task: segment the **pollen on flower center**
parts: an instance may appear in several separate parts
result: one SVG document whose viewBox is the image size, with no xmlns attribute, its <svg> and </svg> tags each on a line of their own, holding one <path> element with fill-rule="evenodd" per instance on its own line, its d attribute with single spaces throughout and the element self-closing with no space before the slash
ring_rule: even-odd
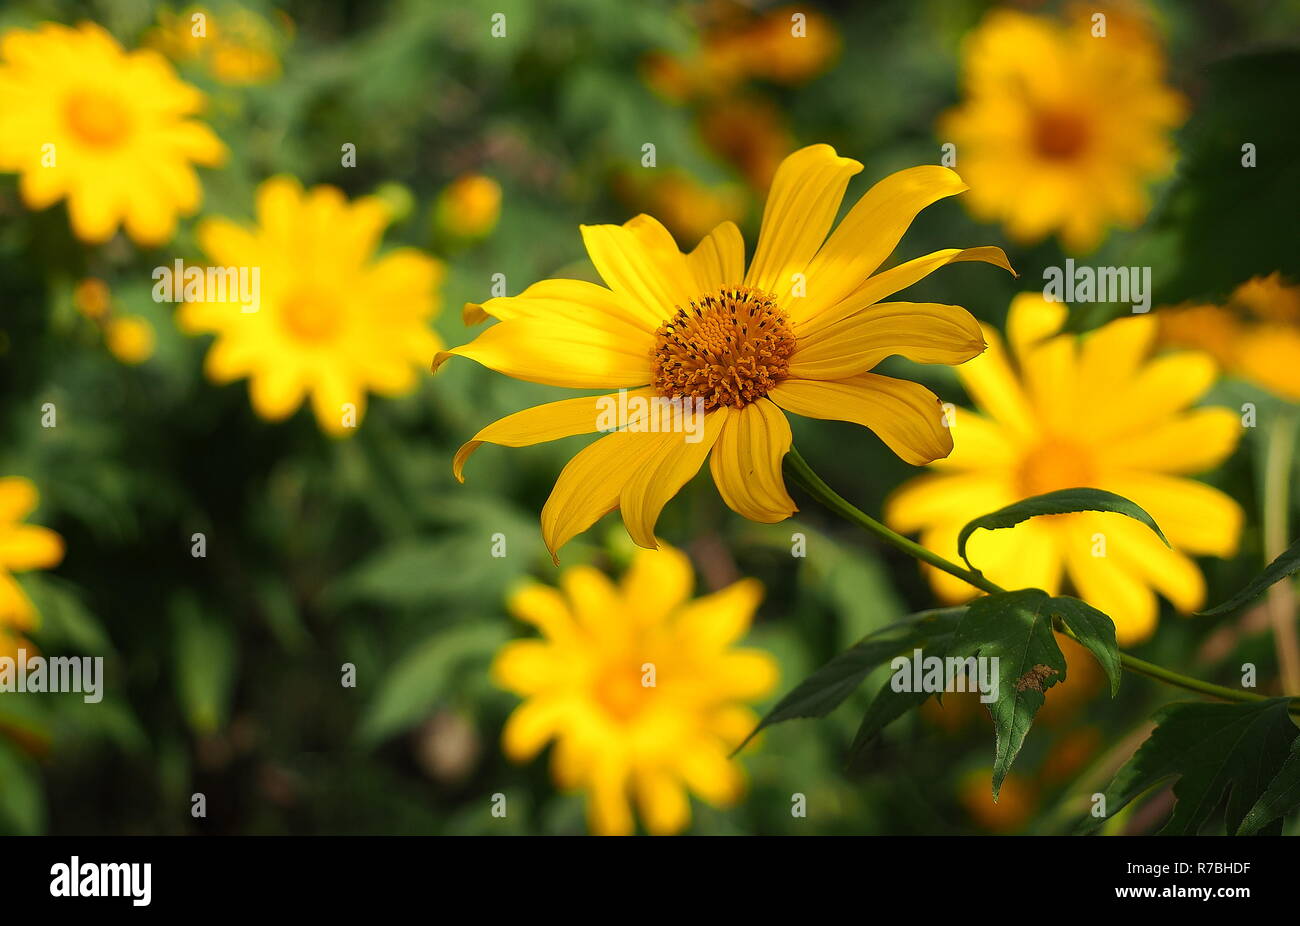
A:
<svg viewBox="0 0 1300 926">
<path fill-rule="evenodd" d="M 664 397 L 703 399 L 706 412 L 725 405 L 740 408 L 762 397 L 787 375 L 795 343 L 787 318 L 771 294 L 743 286 L 734 286 L 706 295 L 677 310 L 656 332 L 653 387 Z"/>
<path fill-rule="evenodd" d="M 1094 469 L 1090 457 L 1085 450 L 1070 442 L 1050 438 L 1027 455 L 1021 463 L 1017 474 L 1018 488 L 1023 496 L 1028 497 L 1068 488 L 1088 487 L 1094 479 Z"/>
<path fill-rule="evenodd" d="M 83 141 L 95 147 L 112 147 L 121 141 L 128 133 L 130 126 L 130 118 L 127 110 L 119 100 L 108 94 L 91 89 L 81 91 L 71 96 L 66 105 L 65 116 L 72 131 Z"/>
<path fill-rule="evenodd" d="M 297 340 L 312 342 L 325 340 L 334 334 L 339 327 L 342 317 L 341 309 L 334 296 L 312 291 L 305 291 L 286 298 L 280 307 L 280 317 L 284 326 Z"/>
<path fill-rule="evenodd" d="M 1049 160 L 1068 160 L 1080 154 L 1087 144 L 1089 135 L 1088 125 L 1079 114 L 1063 110 L 1043 110 L 1034 115 L 1033 130 L 1033 140 L 1035 148 L 1042 157 Z"/>
</svg>

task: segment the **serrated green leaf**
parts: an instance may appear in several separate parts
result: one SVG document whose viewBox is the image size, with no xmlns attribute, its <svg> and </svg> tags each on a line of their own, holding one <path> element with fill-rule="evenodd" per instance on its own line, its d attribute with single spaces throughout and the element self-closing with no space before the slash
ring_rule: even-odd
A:
<svg viewBox="0 0 1300 926">
<path fill-rule="evenodd" d="M 1233 611 L 1263 594 L 1268 588 L 1300 571 L 1300 539 L 1280 555 L 1242 589 L 1225 602 L 1201 613 L 1205 616 L 1216 616 Z"/>
<path fill-rule="evenodd" d="M 1056 596 L 1051 599 L 1052 614 L 1060 617 L 1074 634 L 1078 642 L 1091 651 L 1105 672 L 1110 682 L 1112 697 L 1118 692 L 1122 672 L 1120 656 L 1116 640 L 1114 623 L 1109 616 L 1083 601 L 1069 596 Z"/>
<path fill-rule="evenodd" d="M 966 555 L 966 545 L 971 535 L 978 529 L 992 530 L 1009 528 L 1033 517 L 1089 511 L 1111 512 L 1128 516 L 1150 527 L 1168 547 L 1169 543 L 1152 517 L 1137 504 L 1117 494 L 1095 488 L 1070 488 L 1056 491 L 1024 499 L 971 521 L 962 528 L 958 538 L 958 553 L 971 569 L 976 568 Z"/>
<path fill-rule="evenodd" d="M 950 655 L 961 657 L 973 656 L 998 659 L 997 696 L 988 706 L 995 730 L 995 755 L 992 782 L 993 796 L 997 799 L 1003 781 L 1021 747 L 1035 715 L 1045 700 L 1044 691 L 1066 678 L 1066 660 L 1056 642 L 1051 619 L 1051 598 L 1039 589 L 1027 589 L 986 596 L 972 601 L 955 632 Z"/>
<path fill-rule="evenodd" d="M 1241 704 L 1181 702 L 1166 706 L 1156 714 L 1156 728 L 1129 761 L 1119 770 L 1104 793 L 1106 812 L 1111 817 L 1150 788 L 1173 779 L 1174 809 L 1161 835 L 1196 835 L 1227 794 L 1225 821 L 1228 833 L 1238 832 L 1248 811 L 1257 805 L 1276 777 L 1298 732 L 1289 715 L 1289 699 L 1280 698 Z M 1093 831 L 1104 822 L 1104 818 L 1089 817 L 1080 826 L 1081 832 Z"/>
<path fill-rule="evenodd" d="M 1300 735 L 1292 741 L 1290 752 L 1283 765 L 1264 793 L 1246 815 L 1237 831 L 1237 835 L 1252 835 L 1274 820 L 1300 809 Z"/>
<path fill-rule="evenodd" d="M 737 748 L 737 753 L 761 730 L 771 725 L 793 719 L 825 716 L 853 693 L 872 670 L 898 656 L 919 647 L 924 649 L 932 640 L 949 637 L 965 609 L 960 607 L 923 612 L 866 636 L 852 647 L 836 656 L 784 696 Z"/>
</svg>

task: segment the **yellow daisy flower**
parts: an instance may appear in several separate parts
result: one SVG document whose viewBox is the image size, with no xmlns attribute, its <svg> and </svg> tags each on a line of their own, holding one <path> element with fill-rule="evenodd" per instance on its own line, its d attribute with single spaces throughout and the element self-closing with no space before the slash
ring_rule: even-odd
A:
<svg viewBox="0 0 1300 926">
<path fill-rule="evenodd" d="M 171 65 L 156 50 L 125 51 L 107 31 L 92 22 L 73 28 L 47 22 L 35 31 L 9 29 L 0 41 L 0 171 L 19 173 L 21 197 L 30 209 L 43 209 L 66 197 L 72 228 L 77 237 L 92 244 L 107 241 L 123 223 L 131 239 L 144 246 L 160 246 L 173 237 L 177 216 L 195 213 L 201 201 L 201 189 L 193 164 L 212 166 L 223 163 L 227 150 L 206 125 L 188 118 L 202 108 L 203 94 L 177 78 Z"/>
<path fill-rule="evenodd" d="M 593 567 L 577 566 L 561 573 L 559 590 L 534 582 L 515 593 L 508 604 L 516 617 L 537 627 L 543 638 L 510 642 L 498 653 L 491 671 L 496 683 L 526 699 L 509 717 L 503 735 L 503 749 L 513 761 L 528 761 L 553 739 L 552 774 L 560 787 L 586 791 L 590 830 L 599 834 L 622 835 L 634 832 L 631 802 L 634 798 L 646 830 L 657 835 L 682 831 L 691 820 L 687 790 L 715 807 L 733 804 L 745 790 L 741 769 L 727 756 L 757 724 L 758 717 L 744 704 L 767 695 L 778 681 L 775 661 L 764 651 L 733 646 L 747 631 L 761 596 L 761 584 L 745 578 L 715 593 L 691 601 L 693 572 L 686 555 L 670 547 L 639 551 L 618 587 Z"/>
<path fill-rule="evenodd" d="M 441 344 L 428 324 L 436 310 L 435 289 L 444 273 L 440 263 L 413 248 L 399 248 L 375 260 L 375 251 L 392 216 L 381 199 L 366 196 L 349 203 L 338 189 L 322 185 L 305 192 L 295 179 L 279 175 L 260 185 L 256 199 L 257 227 L 249 230 L 225 218 L 206 218 L 198 227 L 198 241 L 214 266 L 259 269 L 260 300 L 256 311 L 246 311 L 232 296 L 223 301 L 184 303 L 176 314 L 181 328 L 190 333 L 215 332 L 217 337 L 206 357 L 205 371 L 214 382 L 225 383 L 247 376 L 253 409 L 266 420 L 286 419 L 309 396 L 320 428 L 334 437 L 346 435 L 361 422 L 367 390 L 390 396 L 410 392 L 417 383 L 416 371 Z"/>
<path fill-rule="evenodd" d="M 1277 272 L 1264 277 L 1256 277 L 1240 285 L 1232 294 L 1226 306 L 1200 305 L 1163 309 L 1155 313 L 1160 325 L 1160 340 L 1165 344 L 1203 349 L 1212 352 L 1229 373 L 1251 382 L 1290 402 L 1300 402 L 1300 286 L 1290 285 Z"/>
<path fill-rule="evenodd" d="M 994 10 L 964 41 L 962 56 L 964 101 L 940 117 L 940 139 L 956 145 L 957 166 L 973 188 L 967 206 L 981 221 L 1001 221 L 1013 240 L 1030 244 L 1056 231 L 1067 249 L 1083 253 L 1098 245 L 1110 225 L 1137 226 L 1150 209 L 1145 184 L 1169 172 L 1175 159 L 1168 133 L 1185 121 L 1185 100 L 1163 83 L 1164 55 L 1149 29 L 1138 18 L 1107 10 L 1106 36 L 1094 38 L 1093 7 L 1080 7 L 1064 22 L 1008 10 Z"/>
<path fill-rule="evenodd" d="M 0 648 L 7 631 L 26 632 L 36 628 L 38 616 L 32 603 L 14 578 L 13 573 L 54 567 L 62 560 L 64 549 L 62 538 L 49 528 L 21 523 L 36 508 L 39 498 L 36 487 L 26 477 L 0 477 Z"/>
<path fill-rule="evenodd" d="M 587 251 L 608 288 L 579 280 L 547 280 L 518 295 L 466 306 L 466 321 L 500 320 L 471 343 L 438 354 L 433 368 L 456 354 L 518 379 L 571 388 L 626 388 L 627 394 L 569 399 L 516 413 L 481 430 L 457 452 L 453 471 L 460 480 L 466 459 L 483 441 L 515 447 L 606 429 L 602 412 L 618 401 L 633 410 L 614 432 L 590 444 L 565 466 L 541 515 L 543 537 L 551 553 L 616 507 L 636 544 L 654 548 L 656 519 L 666 503 L 709 460 L 721 496 L 734 511 L 757 522 L 775 523 L 795 512 L 779 468 L 792 440 L 783 410 L 810 417 L 854 422 L 872 429 L 898 456 L 917 466 L 948 455 L 953 445 L 936 396 L 920 385 L 869 372 L 884 358 L 898 354 L 923 363 L 961 364 L 985 348 L 978 323 L 963 307 L 928 303 L 880 302 L 947 263 L 975 259 L 1011 269 L 999 248 L 940 250 L 872 275 L 897 244 L 916 214 L 931 203 L 967 189 L 955 172 L 935 165 L 898 171 L 869 189 L 828 237 L 848 181 L 862 166 L 822 144 L 789 155 L 775 175 L 755 253 L 746 272 L 743 240 L 735 225 L 725 221 L 685 255 L 661 223 L 643 214 L 623 225 L 582 226 Z M 655 416 L 672 418 L 668 426 L 655 428 Z"/>
<path fill-rule="evenodd" d="M 981 413 L 954 410 L 954 454 L 934 466 L 945 471 L 907 481 L 887 500 L 885 518 L 895 530 L 920 533 L 923 546 L 956 560 L 958 531 L 970 520 L 1026 497 L 1072 487 L 1094 487 L 1126 496 L 1151 513 L 1174 547 L 1170 550 L 1144 526 L 1117 514 L 1092 512 L 1036 518 L 1006 530 L 975 532 L 967 548 L 971 559 L 992 581 L 1009 588 L 1038 587 L 1056 595 L 1067 577 L 1076 593 L 1114 619 L 1120 644 L 1140 642 L 1154 632 L 1157 616 L 1156 590 L 1185 613 L 1202 606 L 1205 591 L 1202 573 L 1188 554 L 1233 555 L 1244 518 L 1238 503 L 1220 491 L 1184 476 L 1214 468 L 1233 452 L 1241 433 L 1236 412 L 1218 407 L 1188 408 L 1214 384 L 1217 367 L 1206 353 L 1186 351 L 1148 359 L 1158 324 L 1149 314 L 1115 320 L 1081 338 L 1058 332 L 1066 317 L 1065 306 L 1028 293 L 1014 299 L 1008 319 L 1009 357 L 992 328 L 985 328 L 989 351 L 956 371 Z M 938 595 L 949 603 L 965 600 L 974 593 L 966 583 L 926 567 Z"/>
</svg>

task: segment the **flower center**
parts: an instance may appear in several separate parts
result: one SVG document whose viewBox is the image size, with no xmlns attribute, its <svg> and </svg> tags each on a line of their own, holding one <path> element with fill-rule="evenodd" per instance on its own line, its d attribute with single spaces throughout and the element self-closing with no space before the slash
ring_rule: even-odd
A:
<svg viewBox="0 0 1300 926">
<path fill-rule="evenodd" d="M 1062 489 L 1090 486 L 1094 478 L 1092 462 L 1084 451 L 1074 444 L 1053 438 L 1040 445 L 1023 460 L 1017 473 L 1019 489 L 1023 497 L 1035 496 Z"/>
<path fill-rule="evenodd" d="M 1075 113 L 1062 110 L 1043 110 L 1035 115 L 1033 129 L 1033 140 L 1035 148 L 1042 157 L 1049 160 L 1069 160 L 1079 155 L 1088 142 L 1089 131 L 1085 120 Z"/>
<path fill-rule="evenodd" d="M 681 308 L 656 331 L 654 385 L 660 396 L 703 400 L 706 412 L 725 405 L 740 408 L 764 396 L 788 374 L 789 359 L 796 345 L 786 316 L 769 293 L 737 285 L 700 298 Z"/>
<path fill-rule="evenodd" d="M 645 708 L 656 688 L 645 684 L 641 663 L 619 660 L 602 671 L 597 678 L 594 691 L 597 701 L 603 706 L 610 716 L 622 721 L 630 720 Z"/>
<path fill-rule="evenodd" d="M 91 89 L 78 92 L 69 98 L 65 110 L 66 119 L 73 132 L 84 142 L 95 147 L 111 147 L 119 143 L 128 133 L 130 126 L 129 112 L 116 97 L 97 90 Z"/>
<path fill-rule="evenodd" d="M 336 297 L 309 290 L 289 295 L 280 306 L 280 318 L 285 328 L 298 340 L 312 342 L 322 341 L 334 335 L 341 325 L 343 314 Z"/>
</svg>

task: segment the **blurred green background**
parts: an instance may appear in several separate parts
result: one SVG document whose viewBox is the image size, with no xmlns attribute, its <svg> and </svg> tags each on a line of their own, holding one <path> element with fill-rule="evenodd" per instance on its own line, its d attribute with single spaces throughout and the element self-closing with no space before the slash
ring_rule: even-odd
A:
<svg viewBox="0 0 1300 926">
<path fill-rule="evenodd" d="M 0 833 L 583 833 L 582 796 L 556 793 L 542 760 L 520 768 L 500 755 L 500 728 L 517 699 L 490 684 L 486 666 L 501 643 L 526 631 L 504 612 L 505 592 L 525 575 L 553 582 L 557 573 L 541 544 L 536 518 L 559 470 L 585 439 L 476 454 L 463 487 L 450 474 L 453 451 L 489 420 L 558 396 L 457 361 L 400 400 L 374 399 L 356 436 L 332 441 L 305 410 L 280 425 L 256 418 L 243 383 L 214 387 L 200 373 L 207 339 L 186 337 L 150 295 L 152 267 L 199 256 L 190 219 L 166 248 L 145 252 L 122 238 L 92 249 L 71 237 L 64 207 L 26 212 L 11 174 L 0 178 L 0 475 L 26 474 L 42 491 L 35 521 L 63 535 L 68 553 L 58 569 L 20 577 L 44 617 L 33 639 L 45 653 L 105 655 L 108 684 L 103 704 L 85 705 L 76 694 L 0 699 Z M 940 160 L 934 118 L 958 99 L 958 44 L 989 4 L 930 0 L 799 4 L 832 39 L 811 64 L 743 79 L 724 92 L 680 96 L 664 86 L 663 54 L 690 62 L 713 19 L 762 13 L 710 4 L 564 0 L 242 3 L 265 27 L 258 44 L 277 72 L 249 83 L 223 80 L 201 61 L 178 61 L 180 75 L 210 95 L 206 119 L 233 152 L 226 168 L 202 171 L 205 213 L 249 219 L 256 185 L 276 172 L 390 199 L 401 212 L 384 246 L 417 245 L 447 263 L 437 329 L 449 345 L 470 340 L 459 307 L 486 299 L 495 273 L 512 293 L 549 276 L 590 275 L 577 225 L 659 214 L 687 248 L 715 221 L 735 216 L 752 247 L 769 167 L 798 145 L 824 141 L 866 165 L 850 196 L 892 170 Z M 855 699 L 826 720 L 780 725 L 742 756 L 752 779 L 749 797 L 725 812 L 695 802 L 692 832 L 724 834 L 1062 832 L 1109 767 L 1107 749 L 1140 734 L 1151 709 L 1178 694 L 1131 675 L 1112 703 L 1083 669 L 1053 691 L 998 806 L 987 791 L 992 744 L 987 716 L 960 697 L 900 720 L 856 768 L 844 760 L 863 703 Z M 1260 162 L 1283 190 L 1295 190 L 1298 3 L 1155 3 L 1166 36 L 1171 82 L 1192 100 L 1192 118 L 1177 137 L 1184 168 L 1157 190 L 1157 209 L 1138 231 L 1111 234 L 1091 262 L 1163 266 L 1155 303 L 1221 296 L 1248 276 L 1295 261 L 1294 212 L 1246 199 L 1204 162 L 1235 155 L 1243 129 L 1271 153 Z M 780 693 L 865 632 L 934 603 L 914 563 L 837 523 L 796 491 L 799 517 L 767 528 L 729 513 L 704 475 L 666 507 L 658 534 L 692 554 L 701 591 L 754 575 L 768 591 L 749 642 L 773 652 L 783 669 Z M 956 303 L 999 325 L 1011 297 L 1063 258 L 1055 242 L 1017 249 L 949 199 L 917 219 L 894 260 L 949 246 L 1003 245 L 1022 274 L 1021 284 L 975 264 L 956 265 L 916 285 L 908 298 Z M 913 473 L 864 428 L 794 419 L 796 446 L 833 486 L 869 513 Z M 1270 637 L 1256 621 L 1179 620 L 1166 612 L 1159 633 L 1137 653 L 1215 680 L 1233 679 L 1246 660 L 1275 676 Z M 130 49 L 144 43 L 171 9 L 147 2 L 19 2 L 4 5 L 0 29 L 94 19 Z M 1250 440 L 1211 480 L 1243 502 L 1251 522 L 1237 560 L 1205 563 L 1212 602 L 1235 590 L 1259 567 L 1257 446 Z M 107 283 L 115 311 L 148 319 L 157 345 L 145 363 L 122 364 L 74 304 L 74 287 L 89 276 Z M 500 215 L 457 229 L 439 198 L 465 175 L 485 175 L 501 187 Z M 632 546 L 614 517 L 568 545 L 563 562 L 623 567 Z M 949 368 L 909 367 L 905 373 L 952 401 L 964 401 Z M 1213 400 L 1271 402 L 1243 385 L 1223 385 Z M 511 797 L 506 820 L 487 812 L 494 792 Z M 340 144 L 357 145 L 356 168 L 340 167 Z M 794 792 L 808 795 L 807 819 L 790 816 Z M 59 407 L 57 428 L 40 426 L 44 402 Z M 193 793 L 207 795 L 207 819 L 191 818 Z M 795 531 L 808 535 L 807 557 L 789 555 Z M 207 558 L 189 555 L 194 532 L 207 535 Z M 357 688 L 340 686 L 341 664 L 357 666 Z M 506 13 L 507 36 L 490 35 L 493 12 Z M 507 535 L 507 557 L 489 555 L 495 533 Z M 640 166 L 645 143 L 656 145 L 656 168 Z M 1233 202 L 1232 223 L 1214 221 L 1222 201 Z"/>
</svg>

